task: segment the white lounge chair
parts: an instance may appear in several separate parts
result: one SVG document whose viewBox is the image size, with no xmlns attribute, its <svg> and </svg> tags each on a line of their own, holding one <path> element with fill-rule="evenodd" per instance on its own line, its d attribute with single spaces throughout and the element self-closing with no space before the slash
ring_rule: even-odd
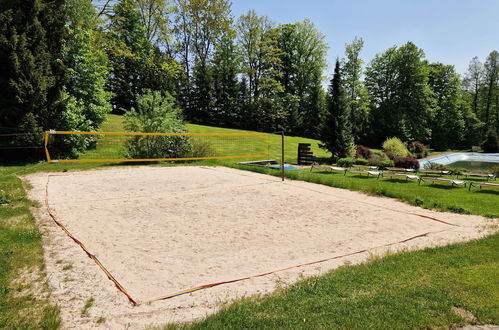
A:
<svg viewBox="0 0 499 330">
<path fill-rule="evenodd" d="M 452 186 L 456 185 L 457 186 L 462 186 L 466 187 L 467 183 L 466 181 L 451 179 L 440 178 L 428 177 L 421 177 L 419 181 L 419 185 L 422 182 L 441 183 L 451 184 Z"/>
</svg>

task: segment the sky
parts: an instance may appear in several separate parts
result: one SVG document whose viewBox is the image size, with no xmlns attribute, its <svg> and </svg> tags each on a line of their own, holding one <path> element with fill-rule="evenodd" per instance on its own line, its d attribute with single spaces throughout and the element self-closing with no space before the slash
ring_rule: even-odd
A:
<svg viewBox="0 0 499 330">
<path fill-rule="evenodd" d="M 395 45 L 399 46 L 411 41 L 424 50 L 427 59 L 432 62 L 439 62 L 455 66 L 458 73 L 465 73 L 471 59 L 476 55 L 483 63 L 488 54 L 494 49 L 499 51 L 499 0 L 342 0 L 232 0 L 232 11 L 236 18 L 253 8 L 260 15 L 268 16 L 275 24 L 290 23 L 310 19 L 325 36 L 330 48 L 328 52 L 328 73 L 332 73 L 336 57 L 344 57 L 344 45 L 352 41 L 356 36 L 364 39 L 363 59 L 366 65 L 377 54 Z"/>
</svg>

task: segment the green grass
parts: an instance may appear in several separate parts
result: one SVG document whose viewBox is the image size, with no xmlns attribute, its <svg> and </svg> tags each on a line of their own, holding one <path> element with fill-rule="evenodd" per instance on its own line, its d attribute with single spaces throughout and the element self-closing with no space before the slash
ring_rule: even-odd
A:
<svg viewBox="0 0 499 330">
<path fill-rule="evenodd" d="M 377 258 L 367 263 L 354 266 L 343 266 L 323 276 L 308 278 L 270 295 L 240 300 L 202 321 L 197 323 L 179 326 L 171 325 L 166 328 L 211 329 L 234 329 L 245 328 L 272 329 L 276 328 L 301 329 L 392 329 L 445 328 L 468 324 L 499 324 L 499 233 L 480 240 L 438 248 L 396 254 L 381 258 Z M 464 317 L 455 312 L 456 308 L 464 312 Z"/>
<path fill-rule="evenodd" d="M 58 308 L 50 304 L 48 298 L 41 298 L 49 289 L 45 283 L 43 253 L 41 237 L 29 208 L 36 205 L 27 199 L 24 186 L 20 179 L 13 175 L 20 169 L 16 167 L 0 167 L 0 186 L 6 202 L 0 205 L 0 328 L 38 329 L 42 328 L 49 329 L 57 328 L 60 323 Z"/>
</svg>

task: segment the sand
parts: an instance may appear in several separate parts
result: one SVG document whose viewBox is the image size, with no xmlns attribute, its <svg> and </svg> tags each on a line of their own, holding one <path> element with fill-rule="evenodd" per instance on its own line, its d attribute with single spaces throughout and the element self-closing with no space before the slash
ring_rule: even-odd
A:
<svg viewBox="0 0 499 330">
<path fill-rule="evenodd" d="M 314 265 L 293 269 L 268 276 L 210 288 L 171 299 L 134 307 L 97 266 L 49 217 L 44 204 L 47 173 L 38 173 L 24 177 L 33 185 L 28 196 L 42 205 L 35 212 L 44 236 L 45 261 L 53 301 L 60 306 L 64 328 L 140 328 L 163 325 L 170 322 L 186 322 L 199 319 L 215 312 L 226 303 L 238 298 L 271 292 L 277 287 L 296 281 L 302 276 L 318 275 L 344 264 L 362 262 L 374 254 L 441 245 L 478 238 L 487 233 L 482 229 L 487 222 L 483 217 L 428 211 L 387 198 L 367 196 L 361 193 L 298 181 L 284 181 L 270 176 L 221 167 L 114 167 L 109 169 L 51 174 L 48 191 L 50 208 L 64 226 L 91 250 L 134 299 L 140 302 L 200 285 L 243 277 L 370 248 L 367 252 Z M 374 247 L 394 243 L 428 232 L 427 236 L 381 248 Z M 452 226 L 409 213 L 431 216 L 456 225 Z M 84 304 L 93 298 L 93 305 L 85 311 Z"/>
</svg>

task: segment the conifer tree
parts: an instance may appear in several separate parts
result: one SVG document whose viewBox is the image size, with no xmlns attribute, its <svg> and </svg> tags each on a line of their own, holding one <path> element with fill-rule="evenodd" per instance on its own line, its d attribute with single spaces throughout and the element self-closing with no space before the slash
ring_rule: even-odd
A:
<svg viewBox="0 0 499 330">
<path fill-rule="evenodd" d="M 66 109 L 64 93 L 64 88 L 67 83 L 68 77 L 66 68 L 62 60 L 62 54 L 66 31 L 65 26 L 67 14 L 63 0 L 12 0 L 0 2 L 0 89 L 2 93 L 0 100 L 0 127 L 14 131 L 22 128 L 25 132 L 34 134 L 33 141 L 40 141 L 42 131 L 50 128 L 65 129 L 71 129 L 71 118 L 65 114 Z"/>
<path fill-rule="evenodd" d="M 337 58 L 334 73 L 328 93 L 328 101 L 327 110 L 321 134 L 322 147 L 331 152 L 334 159 L 351 156 L 354 147 L 351 123 L 349 110 L 342 84 L 339 60 Z"/>
</svg>

